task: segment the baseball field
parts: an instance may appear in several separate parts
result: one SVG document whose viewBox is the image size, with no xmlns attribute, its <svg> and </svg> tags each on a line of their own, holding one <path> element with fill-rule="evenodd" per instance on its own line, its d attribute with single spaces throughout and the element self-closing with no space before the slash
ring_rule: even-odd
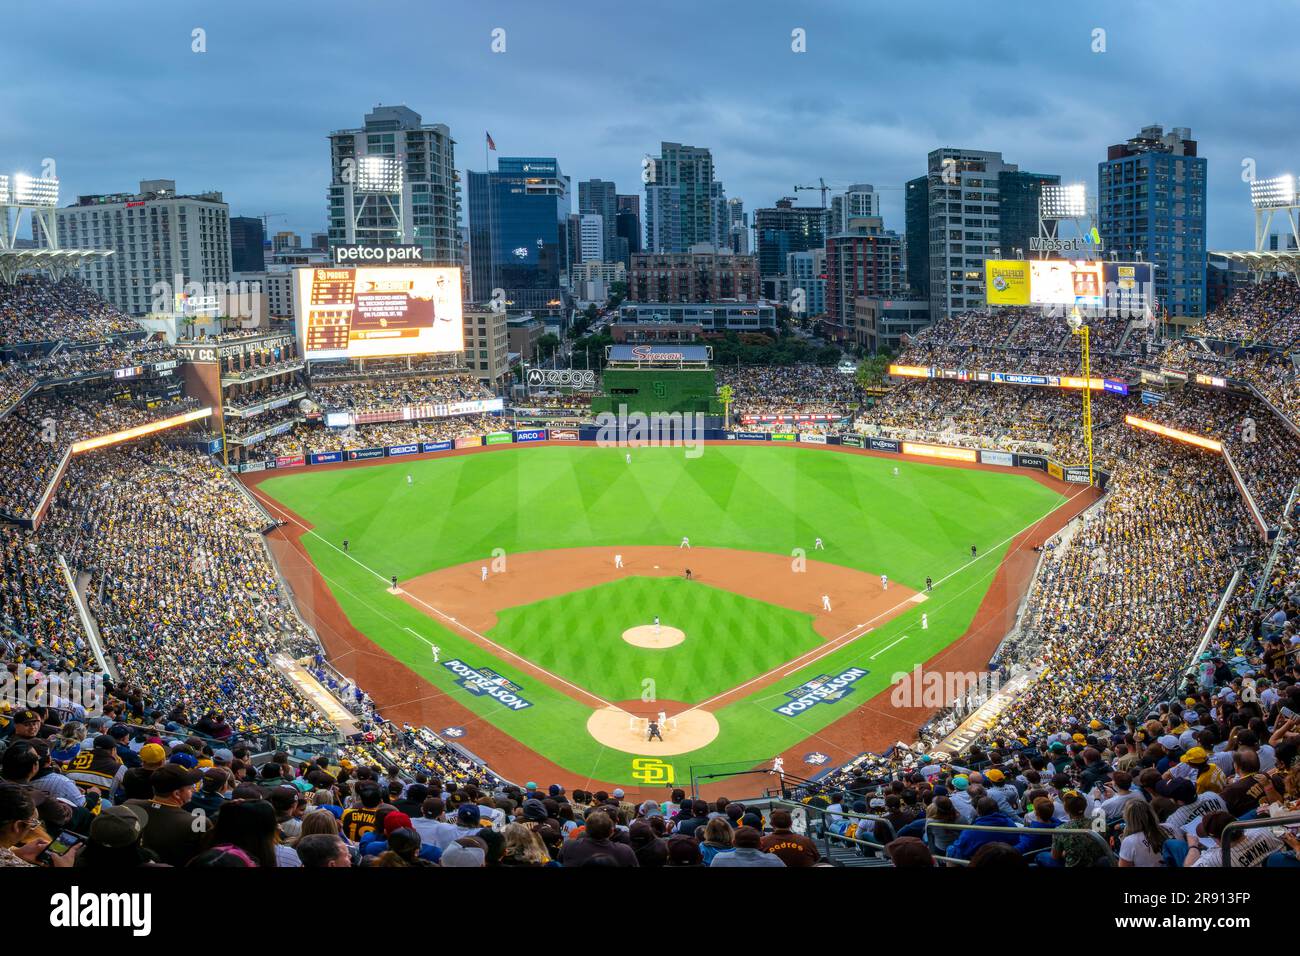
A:
<svg viewBox="0 0 1300 956">
<path fill-rule="evenodd" d="M 1066 487 L 1020 470 L 967 468 L 823 448 L 711 443 L 695 458 L 680 448 L 648 448 L 628 449 L 554 443 L 263 475 L 254 480 L 254 492 L 285 525 L 275 549 L 306 618 L 317 628 L 334 663 L 369 691 L 390 719 L 431 726 L 514 779 L 656 788 L 707 769 L 768 766 L 780 755 L 788 772 L 806 776 L 916 729 L 920 715 L 881 703 L 893 677 L 981 634 L 981 667 L 1021 594 L 1027 574 L 1006 576 L 1010 553 L 1032 568 L 1031 547 L 1063 521 Z M 663 739 L 648 740 L 651 720 Z"/>
</svg>

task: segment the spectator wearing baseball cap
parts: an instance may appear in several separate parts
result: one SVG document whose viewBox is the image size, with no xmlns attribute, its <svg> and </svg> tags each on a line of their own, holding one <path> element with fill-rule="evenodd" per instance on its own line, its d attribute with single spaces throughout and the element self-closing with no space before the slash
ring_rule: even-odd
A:
<svg viewBox="0 0 1300 956">
<path fill-rule="evenodd" d="M 1198 795 L 1206 792 L 1221 793 L 1227 784 L 1224 774 L 1214 763 L 1210 762 L 1207 752 L 1201 747 L 1197 746 L 1192 748 L 1182 755 L 1181 762 L 1191 768 L 1196 773 L 1195 782 L 1195 790 Z"/>
<path fill-rule="evenodd" d="M 422 836 L 414 829 L 411 819 L 406 813 L 399 811 L 392 811 L 385 816 L 383 823 L 383 834 L 372 832 L 364 835 L 360 845 L 361 858 L 376 857 L 390 850 L 391 835 L 397 830 L 405 830 L 415 835 L 419 859 L 431 864 L 438 863 L 443 851 L 433 844 L 425 843 Z"/>
<path fill-rule="evenodd" d="M 149 814 L 139 805 L 128 804 L 104 808 L 91 824 L 88 841 L 77 861 L 78 868 L 92 868 L 108 870 L 160 865 L 157 855 L 143 846 L 142 837 L 149 820 Z"/>
<path fill-rule="evenodd" d="M 197 811 L 192 813 L 183 809 L 193 798 L 195 785 L 203 780 L 200 772 L 169 763 L 154 771 L 150 779 L 153 795 L 150 800 L 134 799 L 127 801 L 126 806 L 140 806 L 149 818 L 142 839 L 143 846 L 157 855 L 160 861 L 172 866 L 183 866 L 201 849 L 203 838 L 213 823 L 204 813 Z"/>
<path fill-rule="evenodd" d="M 113 738 L 116 743 L 116 752 L 119 758 L 128 769 L 135 768 L 142 766 L 142 758 L 130 747 L 131 729 L 126 725 L 118 723 L 111 726 L 108 732 L 109 736 Z"/>
<path fill-rule="evenodd" d="M 15 711 L 10 721 L 4 728 L 0 728 L 0 739 L 9 738 L 20 740 L 25 739 L 30 739 L 40 736 L 44 718 L 38 711 L 29 709 Z"/>
<path fill-rule="evenodd" d="M 440 866 L 447 868 L 480 868 L 486 866 L 486 846 L 478 836 L 465 836 L 452 841 L 443 853 L 439 862 Z"/>
</svg>

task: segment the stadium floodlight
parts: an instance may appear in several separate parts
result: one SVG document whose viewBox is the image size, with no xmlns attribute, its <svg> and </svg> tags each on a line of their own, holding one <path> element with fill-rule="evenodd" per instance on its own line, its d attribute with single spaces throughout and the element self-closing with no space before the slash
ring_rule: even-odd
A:
<svg viewBox="0 0 1300 956">
<path fill-rule="evenodd" d="M 356 191 L 361 193 L 384 194 L 401 193 L 403 184 L 403 171 L 401 162 L 394 158 L 381 155 L 370 155 L 359 158 L 357 166 L 357 176 Z"/>
<path fill-rule="evenodd" d="M 1086 186 L 1083 182 L 1068 185 L 1052 184 L 1044 184 L 1041 189 L 1040 202 L 1040 217 L 1045 220 L 1079 219 L 1087 216 L 1087 197 Z"/>
<path fill-rule="evenodd" d="M 56 177 L 37 177 L 22 173 L 14 175 L 12 179 L 12 202 L 19 205 L 43 207 L 53 207 L 57 205 L 59 193 L 59 183 Z"/>
<path fill-rule="evenodd" d="M 9 200 L 9 177 L 6 175 L 0 174 L 0 203 L 7 203 Z"/>
<path fill-rule="evenodd" d="M 1289 174 L 1268 179 L 1252 181 L 1250 190 L 1252 206 L 1256 208 L 1277 208 L 1297 205 L 1296 178 Z"/>
</svg>

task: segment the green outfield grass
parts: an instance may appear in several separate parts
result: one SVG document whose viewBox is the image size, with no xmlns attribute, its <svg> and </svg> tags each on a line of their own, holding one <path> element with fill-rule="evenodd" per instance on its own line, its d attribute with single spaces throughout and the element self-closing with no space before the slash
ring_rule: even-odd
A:
<svg viewBox="0 0 1300 956">
<path fill-rule="evenodd" d="M 717 711 L 722 734 L 709 746 L 674 759 L 680 778 L 691 764 L 762 760 L 799 742 L 888 687 L 892 675 L 930 657 L 965 633 L 1011 539 L 1060 504 L 1063 497 L 1021 473 L 972 470 L 811 448 L 710 445 L 698 459 L 671 448 L 634 450 L 629 465 L 621 448 L 544 446 L 276 475 L 259 488 L 315 526 L 303 543 L 353 625 L 472 711 L 579 777 L 634 784 L 629 755 L 600 747 L 584 731 L 590 710 L 385 591 L 390 575 L 405 580 L 445 566 L 487 559 L 497 547 L 509 553 L 581 546 L 675 545 L 687 534 L 695 545 L 787 554 L 821 536 L 827 549 L 816 558 L 888 577 L 920 592 L 928 574 L 937 582 L 928 600 L 767 688 Z M 622 689 L 635 671 L 602 655 L 621 609 L 648 624 L 656 605 L 684 594 L 662 580 L 615 583 L 503 613 L 491 638 L 606 700 L 639 697 Z M 799 656 L 816 637 L 797 613 L 697 586 L 701 604 L 683 607 L 682 629 L 693 635 L 710 628 L 710 602 L 733 599 L 747 639 L 761 642 L 761 661 L 735 653 L 735 645 L 688 641 L 679 665 L 665 668 L 657 694 L 664 699 L 701 701 L 777 664 Z M 440 645 L 444 657 L 494 669 L 520 685 L 533 706 L 518 712 L 463 691 L 453 673 L 431 662 L 430 641 Z M 792 718 L 775 713 L 786 691 L 822 674 L 835 674 L 853 665 L 871 671 L 841 701 L 814 706 Z M 606 601 L 600 614 L 575 616 L 561 629 L 545 605 Z M 919 630 L 920 613 L 929 615 L 929 629 Z M 980 560 L 970 561 L 970 545 L 978 545 Z"/>
<path fill-rule="evenodd" d="M 812 628 L 812 616 L 678 578 L 632 577 L 503 611 L 488 637 L 526 659 L 612 702 L 639 699 L 650 680 L 659 699 L 699 703 L 824 643 Z M 664 625 L 681 628 L 689 638 L 681 644 L 664 650 L 631 646 L 620 636 L 628 627 L 650 624 L 656 614 Z M 575 640 L 575 630 L 584 637 Z"/>
</svg>

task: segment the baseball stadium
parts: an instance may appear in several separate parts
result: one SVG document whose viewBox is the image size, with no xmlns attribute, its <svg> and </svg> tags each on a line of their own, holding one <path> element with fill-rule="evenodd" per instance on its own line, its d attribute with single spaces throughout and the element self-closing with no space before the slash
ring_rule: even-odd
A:
<svg viewBox="0 0 1300 956">
<path fill-rule="evenodd" d="M 469 88 L 428 120 L 400 101 L 375 104 L 356 128 L 331 70 L 313 76 L 310 112 L 252 67 L 258 101 L 230 100 L 276 163 L 195 144 L 115 99 L 131 135 L 156 138 L 187 176 L 230 175 L 224 192 L 151 178 L 126 191 L 99 192 L 154 154 L 116 135 L 55 163 L 37 142 L 12 146 L 0 172 L 0 872 L 101 869 L 83 888 L 147 885 L 172 915 L 210 897 L 199 882 L 146 883 L 149 869 L 524 868 L 1129 869 L 1216 869 L 1215 896 L 1182 901 L 1208 929 L 1244 872 L 1300 865 L 1300 191 L 1263 136 L 1208 191 L 1208 157 L 1189 129 L 1108 120 L 1090 98 L 1090 129 L 1068 131 L 1087 178 L 1071 182 L 1053 127 L 1009 150 L 901 146 L 847 123 L 916 174 L 877 186 L 856 180 L 886 153 L 797 173 L 792 196 L 768 195 L 757 165 L 790 169 L 747 115 L 712 149 L 665 140 L 613 180 L 572 178 L 525 127 L 535 109 L 564 148 L 604 156 L 540 107 Z M 206 69 L 205 91 L 238 84 L 213 10 L 213 55 L 181 67 L 161 55 L 136 74 L 174 125 L 171 87 Z M 652 125 L 634 100 L 615 116 L 592 94 L 582 124 L 648 142 Z M 574 56 L 540 67 L 518 54 L 499 69 L 532 95 Z M 682 117 L 662 134 L 702 142 L 703 102 L 665 99 Z M 241 920 L 251 897 L 228 872 L 212 876 L 228 920 Z M 834 139 L 803 108 L 791 150 Z M 444 76 L 465 77 L 458 32 L 446 28 Z M 1064 60 L 1042 63 L 1033 83 L 1084 76 Z M 1210 198 L 1224 236 L 1255 234 L 1254 245 L 1206 240 Z M 983 99 L 1015 119 L 1021 99 L 973 85 Z M 321 219 L 321 232 L 292 232 L 294 201 Z M 84 92 L 64 127 L 97 122 Z M 1091 901 L 1130 884 L 1090 879 Z M 348 10 L 359 47 L 377 29 Z M 772 59 L 743 79 L 763 88 Z M 14 113 L 15 137 L 40 128 Z"/>
</svg>

